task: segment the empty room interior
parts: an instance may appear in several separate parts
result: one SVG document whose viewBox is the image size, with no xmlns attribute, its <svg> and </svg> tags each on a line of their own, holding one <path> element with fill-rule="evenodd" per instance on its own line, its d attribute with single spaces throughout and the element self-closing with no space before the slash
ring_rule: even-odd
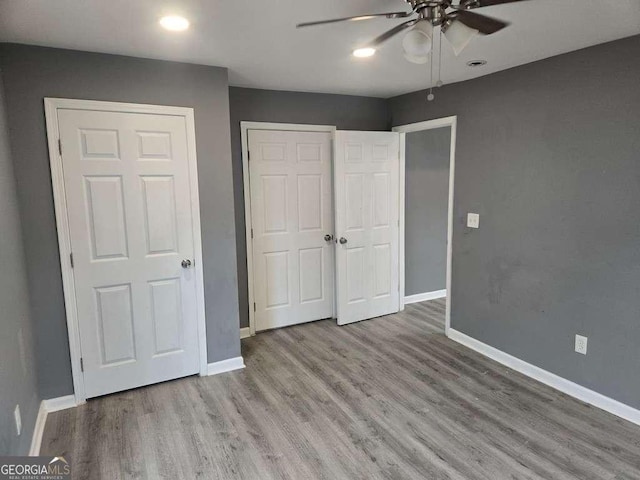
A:
<svg viewBox="0 0 640 480">
<path fill-rule="evenodd" d="M 267 2 L 209 0 L 0 0 L 0 478 L 17 479 L 591 479 L 640 480 L 640 0 L 283 0 Z"/>
</svg>

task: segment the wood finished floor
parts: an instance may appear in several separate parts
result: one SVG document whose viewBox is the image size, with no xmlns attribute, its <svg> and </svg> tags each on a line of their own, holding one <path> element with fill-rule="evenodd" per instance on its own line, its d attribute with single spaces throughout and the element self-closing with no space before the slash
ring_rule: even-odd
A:
<svg viewBox="0 0 640 480">
<path fill-rule="evenodd" d="M 443 334 L 444 301 L 410 305 L 402 313 L 338 328 L 331 320 L 266 332 L 242 341 L 246 370 L 203 378 L 193 377 L 92 400 L 82 407 L 49 414 L 40 454 L 70 457 L 76 479 L 379 479 L 640 479 L 640 427 L 572 399 L 481 356 L 447 339 Z"/>
</svg>

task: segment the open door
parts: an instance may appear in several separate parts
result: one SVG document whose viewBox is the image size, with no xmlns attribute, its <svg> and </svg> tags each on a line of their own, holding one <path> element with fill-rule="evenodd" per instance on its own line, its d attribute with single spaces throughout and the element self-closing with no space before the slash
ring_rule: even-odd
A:
<svg viewBox="0 0 640 480">
<path fill-rule="evenodd" d="M 376 132 L 336 131 L 335 177 L 337 293 L 338 324 L 342 325 L 399 311 L 399 173 L 400 169 L 399 152 L 399 132 Z"/>
</svg>

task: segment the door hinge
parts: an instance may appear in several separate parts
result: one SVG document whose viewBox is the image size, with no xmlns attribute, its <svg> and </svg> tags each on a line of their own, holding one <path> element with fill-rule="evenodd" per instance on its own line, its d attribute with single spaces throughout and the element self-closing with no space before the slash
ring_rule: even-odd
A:
<svg viewBox="0 0 640 480">
<path fill-rule="evenodd" d="M 251 150 L 248 150 L 247 153 L 247 160 L 250 161 L 250 156 L 251 158 L 250 151 Z"/>
<path fill-rule="evenodd" d="M 58 144 L 59 154 L 62 155 L 62 147 L 61 140 L 60 137 L 58 140 Z"/>
<path fill-rule="evenodd" d="M 255 313 L 256 310 L 256 303 L 254 302 L 253 305 L 253 309 Z"/>
<path fill-rule="evenodd" d="M 81 356 L 80 361 L 80 363 L 81 371 L 84 372 L 84 368 L 83 359 Z"/>
<path fill-rule="evenodd" d="M 251 229 L 251 237 L 253 240 L 254 236 L 254 232 L 252 227 Z"/>
<path fill-rule="evenodd" d="M 74 264 L 73 253 L 70 253 L 70 262 L 71 268 L 74 268 Z"/>
</svg>

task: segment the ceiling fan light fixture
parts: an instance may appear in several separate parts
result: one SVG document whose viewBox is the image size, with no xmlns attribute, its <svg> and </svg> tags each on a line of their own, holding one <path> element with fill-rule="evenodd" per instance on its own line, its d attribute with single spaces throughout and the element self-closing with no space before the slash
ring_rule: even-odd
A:
<svg viewBox="0 0 640 480">
<path fill-rule="evenodd" d="M 478 34 L 478 30 L 470 28 L 460 21 L 454 19 L 451 23 L 449 23 L 443 28 L 444 36 L 451 45 L 457 57 L 466 47 L 474 37 Z"/>
<path fill-rule="evenodd" d="M 353 56 L 354 56 L 358 58 L 365 58 L 373 56 L 376 52 L 376 48 L 366 47 L 365 48 L 361 48 L 353 50 Z"/>
<path fill-rule="evenodd" d="M 406 60 L 412 63 L 419 64 L 425 64 L 428 62 L 429 58 L 428 56 L 415 56 L 409 55 L 405 51 L 404 56 Z"/>
<path fill-rule="evenodd" d="M 408 32 L 403 38 L 402 42 L 403 52 L 406 59 L 412 63 L 423 64 L 427 62 L 429 58 L 429 54 L 432 48 L 433 27 L 429 21 L 421 21 Z"/>
</svg>

